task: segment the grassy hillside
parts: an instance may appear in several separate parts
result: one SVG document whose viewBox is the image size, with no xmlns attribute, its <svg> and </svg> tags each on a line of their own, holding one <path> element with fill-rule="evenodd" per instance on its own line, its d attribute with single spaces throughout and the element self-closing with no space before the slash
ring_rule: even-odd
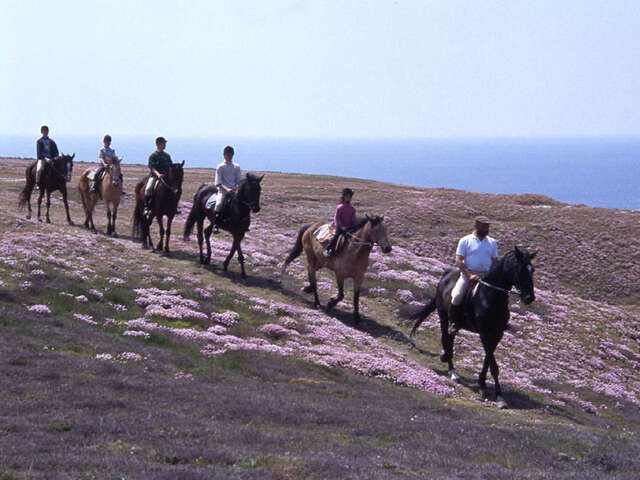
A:
<svg viewBox="0 0 640 480">
<path fill-rule="evenodd" d="M 565 205 L 539 195 L 490 195 L 440 189 L 421 189 L 336 177 L 266 173 L 260 214 L 256 214 L 244 245 L 249 278 L 241 281 L 235 259 L 226 275 L 217 265 L 199 267 L 196 241 L 182 242 L 182 227 L 198 185 L 213 178 L 210 169 L 187 169 L 181 213 L 174 224 L 171 257 L 144 251 L 130 236 L 133 196 L 124 196 L 115 239 L 67 225 L 58 193 L 52 203 L 52 226 L 27 219 L 16 207 L 27 161 L 3 158 L 0 179 L 0 379 L 0 478 L 418 478 L 479 478 L 636 478 L 640 465 L 640 312 L 638 212 Z M 496 352 L 509 410 L 501 411 L 478 397 L 476 379 L 482 360 L 482 346 L 475 335 L 460 334 L 455 349 L 461 385 L 450 382 L 439 359 L 439 337 L 435 315 L 425 322 L 416 339 L 420 349 L 411 349 L 405 339 L 411 326 L 397 314 L 403 304 L 426 300 L 444 267 L 452 258 L 457 239 L 470 230 L 473 216 L 483 213 L 495 220 L 492 230 L 503 253 L 516 244 L 540 251 L 536 260 L 536 302 L 529 307 L 512 304 L 512 326 Z M 364 321 L 355 325 L 350 318 L 351 291 L 330 315 L 311 309 L 311 298 L 300 291 L 306 277 L 304 260 L 297 261 L 282 279 L 277 271 L 301 224 L 330 217 L 342 187 L 353 187 L 358 213 L 384 214 L 394 249 L 387 257 L 375 249 L 361 299 Z M 80 225 L 85 219 L 75 186 L 85 164 L 76 164 L 70 190 L 72 218 Z M 229 250 L 230 237 L 224 232 L 213 239 L 213 260 L 219 264 Z M 130 193 L 146 167 L 124 166 L 126 192 Z M 331 275 L 324 273 L 319 282 L 322 303 L 335 293 Z M 105 229 L 106 217 L 101 205 L 93 218 L 99 228 Z"/>
</svg>

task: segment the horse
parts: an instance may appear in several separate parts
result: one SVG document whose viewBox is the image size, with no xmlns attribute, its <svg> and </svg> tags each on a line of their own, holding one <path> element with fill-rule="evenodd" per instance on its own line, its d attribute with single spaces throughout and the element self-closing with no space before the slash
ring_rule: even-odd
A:
<svg viewBox="0 0 640 480">
<path fill-rule="evenodd" d="M 475 289 L 471 288 L 465 295 L 464 310 L 465 321 L 460 328 L 479 334 L 485 353 L 484 361 L 478 381 L 482 396 L 487 399 L 486 375 L 489 367 L 494 380 L 496 398 L 499 408 L 506 408 L 507 404 L 503 397 L 498 377 L 499 369 L 493 353 L 507 328 L 510 315 L 509 308 L 509 294 L 517 294 L 525 305 L 530 305 L 535 299 L 533 279 L 534 268 L 531 262 L 535 257 L 537 252 L 530 253 L 526 250 L 515 247 L 494 264 L 488 273 L 482 277 Z M 440 319 L 441 339 L 443 351 L 439 359 L 448 365 L 450 378 L 457 382 L 460 378 L 453 367 L 453 350 L 454 340 L 458 330 L 453 327 L 450 331 L 448 314 L 451 301 L 451 292 L 460 274 L 459 269 L 453 267 L 446 270 L 438 284 L 435 297 L 427 304 L 411 316 L 417 320 L 410 334 L 410 340 L 422 323 L 436 308 Z M 520 292 L 511 291 L 514 285 Z"/>
<path fill-rule="evenodd" d="M 150 245 L 155 253 L 156 250 L 162 251 L 164 241 L 164 252 L 170 253 L 169 244 L 172 221 L 177 212 L 178 205 L 182 192 L 182 186 L 184 174 L 184 160 L 180 163 L 172 164 L 166 177 L 157 180 L 149 215 L 144 216 L 145 193 L 144 191 L 147 179 L 140 180 L 135 188 L 136 203 L 133 216 L 132 236 L 139 237 L 142 242 L 142 248 L 147 249 Z M 160 239 L 158 245 L 154 248 L 150 233 L 150 227 L 155 216 L 159 225 Z M 162 217 L 167 215 L 166 241 L 165 232 Z"/>
<path fill-rule="evenodd" d="M 57 190 L 61 191 L 69 225 L 74 225 L 69 212 L 66 183 L 71 181 L 73 165 L 75 154 L 69 155 L 63 154 L 57 157 L 53 158 L 50 164 L 45 164 L 45 168 L 41 177 L 41 187 L 39 191 L 38 202 L 38 221 L 42 223 L 41 212 L 41 205 L 43 197 L 46 191 L 46 222 L 51 223 L 49 214 L 51 193 Z M 26 184 L 19 197 L 19 207 L 23 209 L 26 204 L 29 210 L 25 218 L 30 219 L 32 214 L 30 198 L 36 183 L 36 170 L 37 160 L 28 166 L 25 171 Z"/>
<path fill-rule="evenodd" d="M 307 256 L 309 285 L 303 290 L 307 293 L 314 292 L 314 306 L 317 310 L 320 306 L 317 289 L 316 272 L 321 269 L 326 267 L 334 272 L 338 287 L 338 296 L 330 299 L 326 306 L 326 312 L 332 310 L 334 306 L 344 298 L 344 279 L 353 278 L 354 289 L 353 308 L 353 317 L 355 321 L 360 321 L 359 306 L 359 300 L 360 290 L 369 261 L 369 256 L 373 247 L 378 244 L 384 254 L 391 253 L 392 247 L 388 239 L 383 217 L 377 216 L 370 217 L 367 215 L 365 219 L 361 219 L 351 232 L 347 233 L 347 245 L 331 257 L 325 257 L 323 253 L 324 247 L 317 239 L 314 233 L 324 222 L 319 222 L 309 225 L 303 226 L 299 231 L 296 242 L 287 257 L 281 269 L 281 276 L 285 271 L 287 266 L 301 254 L 303 249 Z"/>
<path fill-rule="evenodd" d="M 94 169 L 86 169 L 81 175 L 78 185 L 79 190 L 86 216 L 84 226 L 95 233 L 96 229 L 94 224 L 92 215 L 96 204 L 100 198 L 103 200 L 107 209 L 107 235 L 112 235 L 117 238 L 116 227 L 116 221 L 119 203 L 122 192 L 121 167 L 120 169 L 121 158 L 113 158 L 112 163 L 106 168 L 102 179 L 99 186 L 99 191 L 94 192 L 90 192 L 91 182 L 89 175 Z"/>
<path fill-rule="evenodd" d="M 246 278 L 241 242 L 250 226 L 250 212 L 259 213 L 260 205 L 261 182 L 264 176 L 257 176 L 247 173 L 245 177 L 239 184 L 237 193 L 232 195 L 228 205 L 228 212 L 223 210 L 223 216 L 228 217 L 228 221 L 220 227 L 233 235 L 233 241 L 230 251 L 223 264 L 224 271 L 228 270 L 228 265 L 236 250 L 241 268 L 242 277 Z M 211 254 L 210 237 L 214 226 L 213 209 L 206 209 L 206 201 L 218 191 L 215 185 L 203 184 L 198 189 L 193 199 L 193 205 L 184 227 L 184 240 L 188 241 L 194 226 L 197 222 L 197 235 L 199 247 L 201 264 L 210 264 Z M 203 227 L 205 218 L 209 218 L 210 224 L 204 231 L 204 238 L 206 238 L 207 252 L 206 258 L 203 254 Z"/>
</svg>

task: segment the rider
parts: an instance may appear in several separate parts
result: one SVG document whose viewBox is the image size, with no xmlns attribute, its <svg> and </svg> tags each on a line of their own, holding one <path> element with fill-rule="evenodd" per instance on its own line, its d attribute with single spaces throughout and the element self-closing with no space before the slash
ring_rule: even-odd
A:
<svg viewBox="0 0 640 480">
<path fill-rule="evenodd" d="M 42 172 L 46 163 L 50 164 L 53 158 L 57 157 L 59 154 L 57 146 L 53 139 L 48 137 L 49 130 L 48 126 L 44 125 L 40 129 L 42 136 L 37 142 L 37 155 L 36 178 L 36 190 L 39 190 L 41 181 Z"/>
<path fill-rule="evenodd" d="M 145 198 L 144 215 L 148 215 L 151 209 L 151 206 L 155 185 L 158 179 L 164 178 L 169 172 L 172 162 L 170 155 L 164 151 L 166 147 L 167 140 L 162 136 L 156 138 L 155 142 L 156 146 L 156 151 L 151 154 L 148 160 L 148 166 L 150 171 L 145 190 Z"/>
<path fill-rule="evenodd" d="M 110 147 L 112 138 L 108 134 L 104 136 L 103 141 L 104 147 L 99 150 L 98 157 L 101 163 L 101 164 L 97 171 L 94 173 L 93 180 L 90 190 L 90 193 L 96 192 L 102 175 L 106 168 L 108 168 L 112 163 L 114 158 L 116 158 L 116 154 L 115 150 Z"/>
<path fill-rule="evenodd" d="M 498 259 L 497 243 L 492 237 L 488 236 L 490 227 L 489 219 L 485 216 L 477 216 L 475 220 L 475 228 L 472 233 L 461 238 L 458 243 L 455 263 L 461 273 L 451 293 L 452 298 L 449 313 L 449 317 L 454 328 L 459 328 L 464 322 L 462 303 L 468 287 L 479 280 L 483 275 L 487 273 Z"/>
<path fill-rule="evenodd" d="M 334 255 L 337 241 L 340 235 L 352 228 L 356 222 L 356 212 L 351 202 L 354 192 L 349 188 L 345 188 L 342 192 L 341 203 L 336 208 L 334 219 L 334 226 L 336 231 L 329 244 L 323 252 L 324 257 L 328 257 Z"/>
<path fill-rule="evenodd" d="M 215 176 L 215 185 L 217 189 L 217 193 L 215 207 L 214 228 L 213 233 L 218 233 L 222 220 L 222 209 L 224 205 L 224 200 L 228 194 L 235 193 L 239 183 L 242 179 L 242 175 L 240 166 L 232 161 L 234 154 L 234 149 L 230 146 L 226 146 L 223 151 L 224 161 L 217 166 Z"/>
</svg>

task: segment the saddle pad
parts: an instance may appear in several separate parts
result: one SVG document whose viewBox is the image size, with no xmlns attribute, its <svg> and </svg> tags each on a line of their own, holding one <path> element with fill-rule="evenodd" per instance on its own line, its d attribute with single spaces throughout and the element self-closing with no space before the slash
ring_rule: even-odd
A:
<svg viewBox="0 0 640 480">
<path fill-rule="evenodd" d="M 205 204 L 205 208 L 209 210 L 213 209 L 215 208 L 217 193 L 213 193 L 206 201 Z"/>
<path fill-rule="evenodd" d="M 97 172 L 97 168 L 89 171 L 89 172 L 86 176 L 89 180 L 93 180 L 94 179 Z"/>
<path fill-rule="evenodd" d="M 314 235 L 320 243 L 324 243 L 330 241 L 335 233 L 335 229 L 332 223 L 328 223 L 319 227 L 314 231 Z"/>
</svg>

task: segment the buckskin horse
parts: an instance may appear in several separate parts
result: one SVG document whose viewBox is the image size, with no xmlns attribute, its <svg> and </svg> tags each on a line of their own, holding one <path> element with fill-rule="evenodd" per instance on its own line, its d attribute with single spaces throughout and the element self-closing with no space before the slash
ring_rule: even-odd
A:
<svg viewBox="0 0 640 480">
<path fill-rule="evenodd" d="M 151 246 L 154 252 L 163 250 L 163 245 L 165 253 L 170 253 L 169 245 L 172 221 L 177 212 L 178 205 L 182 192 L 182 186 L 184 174 L 184 160 L 180 163 L 172 164 L 166 177 L 157 180 L 153 197 L 150 212 L 146 217 L 144 213 L 144 190 L 147 178 L 140 180 L 135 188 L 136 203 L 133 216 L 132 236 L 140 238 L 145 249 Z M 150 227 L 155 217 L 159 225 L 160 241 L 155 248 L 150 235 Z M 166 239 L 163 221 L 163 216 L 167 217 Z"/>
<path fill-rule="evenodd" d="M 533 278 L 534 268 L 531 263 L 537 252 L 531 253 L 516 247 L 501 258 L 479 282 L 476 288 L 472 288 L 466 293 L 464 303 L 464 323 L 461 328 L 479 334 L 485 353 L 484 361 L 478 381 L 482 395 L 486 398 L 488 394 L 486 384 L 487 369 L 490 369 L 495 385 L 496 400 L 499 408 L 506 408 L 507 404 L 503 397 L 498 378 L 499 370 L 494 353 L 507 327 L 510 314 L 508 306 L 509 295 L 516 293 L 526 306 L 535 300 Z M 450 330 L 448 314 L 451 297 L 451 291 L 457 280 L 460 272 L 457 268 L 451 268 L 446 270 L 438 284 L 435 296 L 432 300 L 413 315 L 417 320 L 410 334 L 410 339 L 422 323 L 436 308 L 440 319 L 441 339 L 443 351 L 440 360 L 448 364 L 449 374 L 452 380 L 459 381 L 459 377 L 454 368 L 453 361 L 453 352 L 454 340 L 458 330 L 454 328 Z M 514 286 L 520 291 L 516 292 L 511 290 Z"/>
<path fill-rule="evenodd" d="M 229 262 L 237 250 L 242 277 L 246 277 L 244 258 L 241 247 L 241 243 L 250 225 L 250 212 L 258 213 L 260 209 L 261 182 L 264 176 L 256 176 L 248 172 L 244 179 L 239 183 L 237 193 L 233 194 L 227 206 L 223 206 L 222 212 L 224 219 L 221 228 L 232 234 L 233 238 L 231 249 L 223 264 L 223 268 L 227 272 Z M 197 223 L 197 235 L 199 247 L 201 264 L 209 264 L 211 256 L 210 238 L 213 228 L 213 209 L 207 209 L 206 204 L 208 199 L 217 192 L 216 186 L 211 184 L 204 184 L 199 187 L 193 199 L 193 205 L 184 227 L 184 241 L 188 240 L 195 224 Z M 206 258 L 203 254 L 203 232 L 206 239 L 207 253 Z M 205 217 L 209 219 L 210 225 L 203 230 Z"/>
<path fill-rule="evenodd" d="M 304 289 L 306 293 L 314 293 L 314 307 L 319 309 L 320 305 L 317 289 L 316 272 L 324 267 L 334 271 L 338 287 L 338 296 L 330 299 L 326 306 L 326 311 L 330 311 L 339 302 L 344 298 L 344 279 L 353 278 L 354 289 L 353 306 L 353 316 L 356 321 L 360 320 L 359 309 L 359 300 L 360 290 L 368 265 L 370 252 L 375 245 L 379 245 L 383 253 L 391 253 L 392 247 L 387 237 L 386 227 L 383 222 L 383 217 L 379 216 L 367 217 L 360 220 L 352 231 L 347 233 L 346 245 L 332 256 L 327 258 L 323 254 L 324 247 L 313 233 L 325 223 L 320 222 L 300 228 L 296 242 L 286 259 L 280 271 L 283 275 L 287 266 L 301 254 L 303 250 L 307 254 L 309 286 Z"/>
<path fill-rule="evenodd" d="M 42 222 L 41 213 L 41 205 L 43 196 L 46 192 L 46 222 L 51 223 L 49 214 L 51 193 L 57 190 L 61 192 L 68 222 L 71 226 L 74 224 L 70 217 L 68 204 L 66 183 L 70 182 L 72 174 L 74 154 L 70 155 L 63 154 L 52 159 L 50 164 L 46 164 L 41 179 L 41 186 L 38 197 L 38 211 L 37 215 L 38 221 Z M 26 218 L 30 220 L 32 213 L 30 198 L 36 183 L 36 166 L 37 162 L 33 161 L 25 170 L 26 184 L 19 197 L 19 207 L 22 208 L 27 204 L 28 212 Z"/>
<path fill-rule="evenodd" d="M 108 222 L 106 234 L 117 237 L 116 228 L 116 220 L 122 189 L 121 171 L 120 164 L 122 159 L 118 158 L 113 158 L 112 162 L 105 170 L 97 192 L 90 192 L 91 180 L 88 175 L 96 169 L 91 168 L 84 171 L 81 175 L 78 185 L 79 190 L 86 216 L 84 226 L 95 233 L 96 229 L 93 220 L 93 212 L 96 204 L 100 198 L 104 201 L 107 211 L 107 218 Z"/>
</svg>

